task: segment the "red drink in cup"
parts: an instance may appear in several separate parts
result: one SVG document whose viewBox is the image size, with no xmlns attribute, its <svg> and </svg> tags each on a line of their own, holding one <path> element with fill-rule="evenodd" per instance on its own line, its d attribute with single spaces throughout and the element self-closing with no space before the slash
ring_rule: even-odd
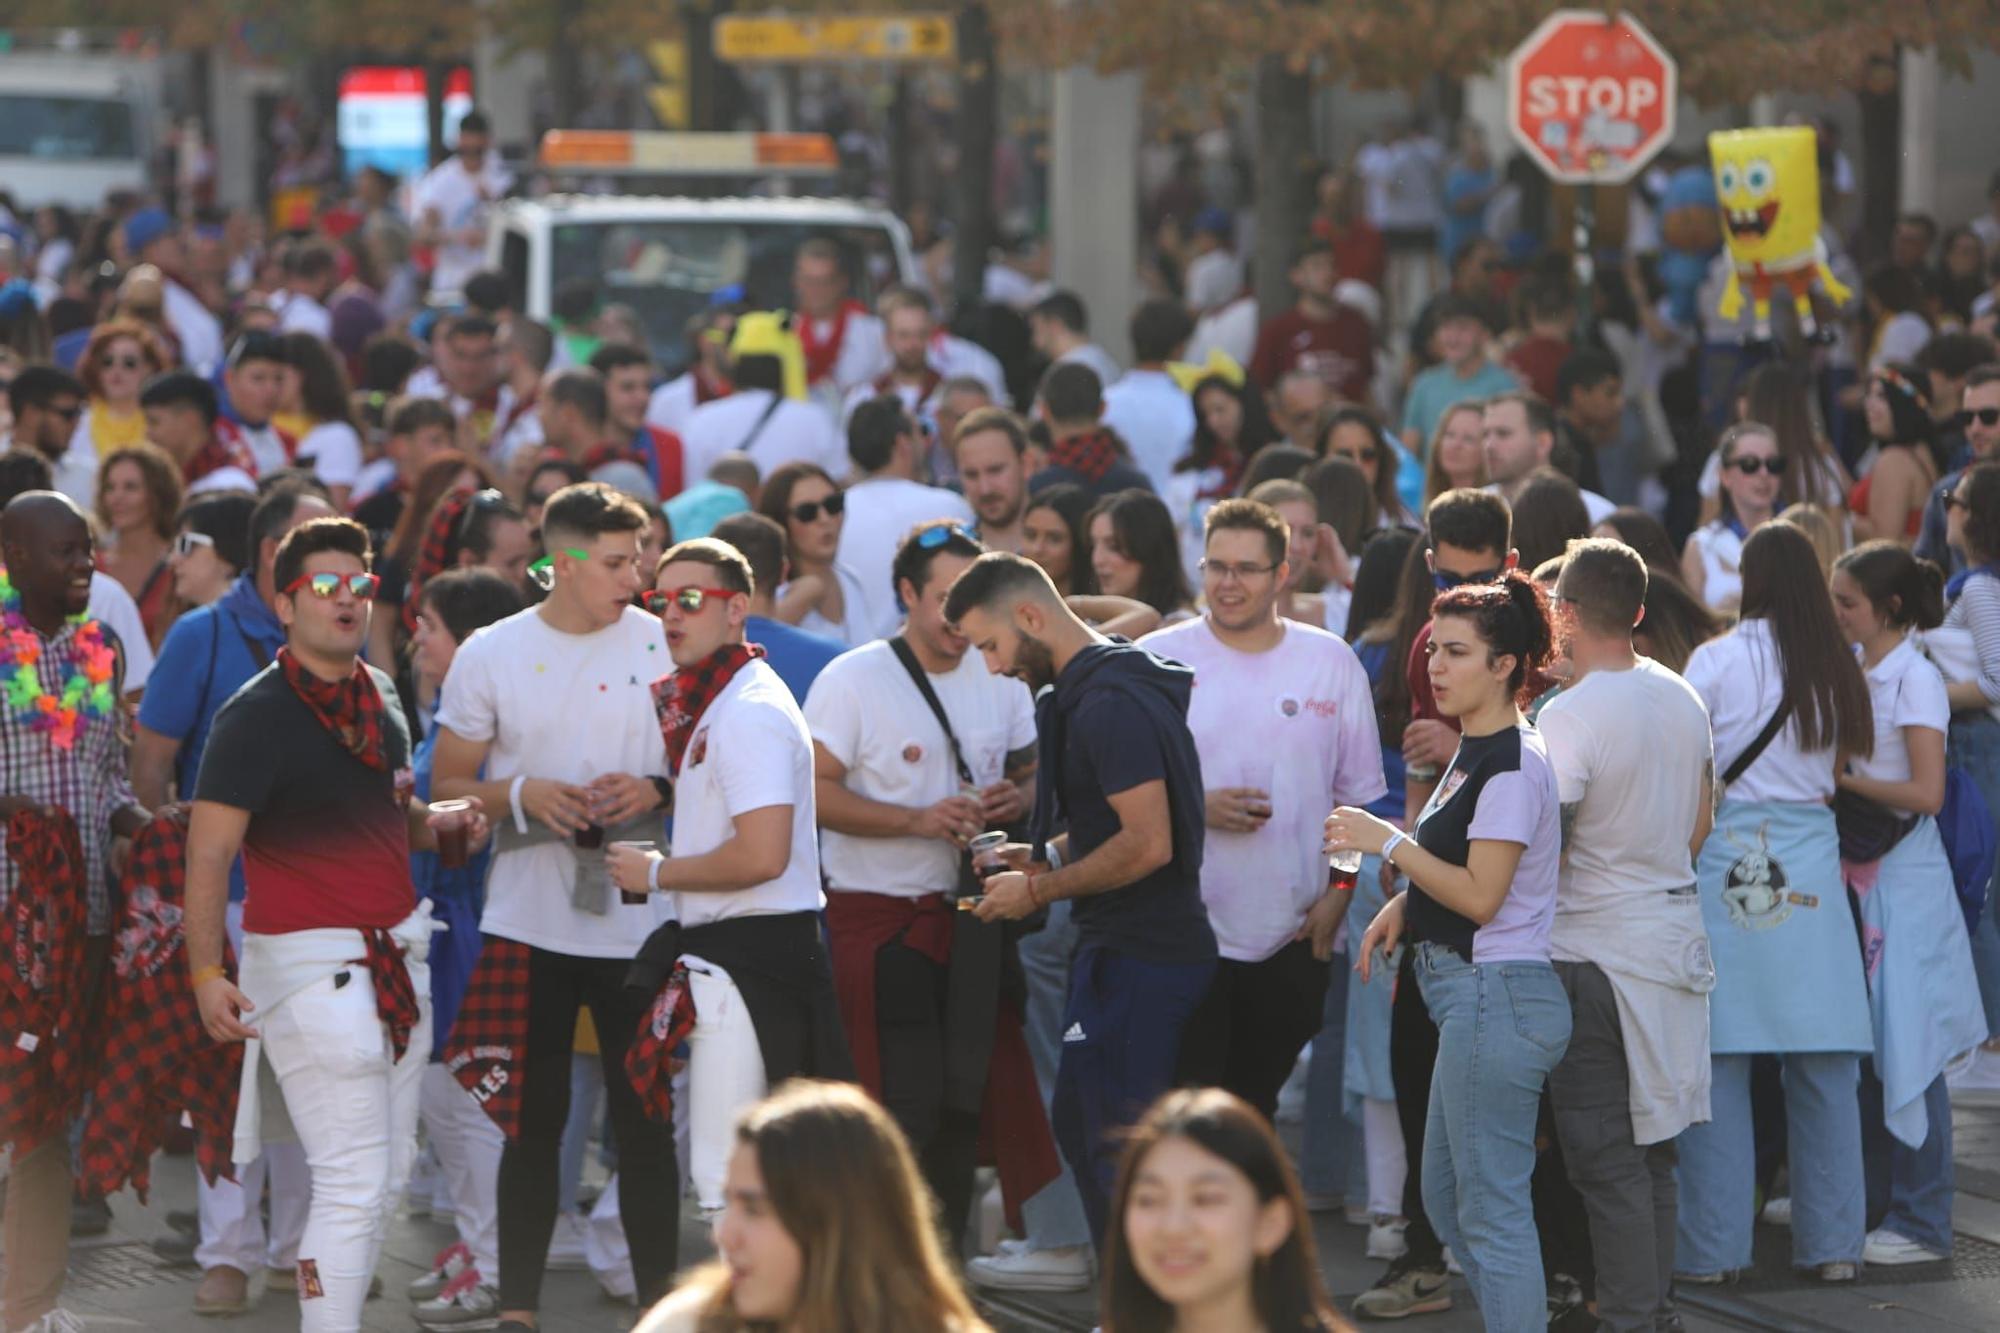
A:
<svg viewBox="0 0 2000 1333">
<path fill-rule="evenodd" d="M 1007 865 L 998 852 L 1008 839 L 1004 831 L 988 831 L 975 836 L 968 844 L 968 852 L 971 856 L 973 869 L 982 881 L 1007 870 Z M 955 903 L 959 911 L 971 911 L 981 899 L 980 896 L 961 895 Z"/>
<path fill-rule="evenodd" d="M 472 810 L 471 802 L 463 799 L 430 802 L 429 814 L 437 819 L 433 825 L 440 865 L 448 870 L 465 867 L 469 858 L 469 845 Z"/>
<path fill-rule="evenodd" d="M 645 890 L 633 891 L 620 888 L 621 901 L 624 905 L 633 906 L 645 905 L 649 898 L 649 892 Z M 628 847 L 644 852 L 651 852 L 657 850 L 656 844 L 649 841 L 621 841 L 613 844 L 613 848 Z M 601 838 L 601 828 L 598 834 Z"/>
<path fill-rule="evenodd" d="M 1363 854 L 1357 849 L 1345 849 L 1328 854 L 1328 889 L 1343 889 L 1352 890 L 1356 885 Z"/>
</svg>

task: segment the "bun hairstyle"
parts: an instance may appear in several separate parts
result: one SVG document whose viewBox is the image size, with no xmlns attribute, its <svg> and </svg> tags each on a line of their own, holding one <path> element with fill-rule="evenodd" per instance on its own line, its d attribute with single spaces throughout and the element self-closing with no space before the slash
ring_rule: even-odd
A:
<svg viewBox="0 0 2000 1333">
<path fill-rule="evenodd" d="M 1432 605 L 1433 620 L 1450 616 L 1471 622 L 1480 638 L 1486 642 L 1491 656 L 1512 655 L 1516 660 L 1507 684 L 1518 702 L 1525 704 L 1531 696 L 1526 684 L 1531 677 L 1539 678 L 1554 653 L 1554 634 L 1546 595 L 1538 584 L 1517 570 L 1510 570 L 1497 582 L 1461 585 L 1439 595 Z"/>
<path fill-rule="evenodd" d="M 1875 540 L 1863 544 L 1839 557 L 1833 568 L 1846 573 L 1860 588 L 1891 628 L 1931 630 L 1941 624 L 1944 616 L 1943 572 L 1934 563 L 1916 558 L 1908 548 L 1890 540 Z"/>
</svg>

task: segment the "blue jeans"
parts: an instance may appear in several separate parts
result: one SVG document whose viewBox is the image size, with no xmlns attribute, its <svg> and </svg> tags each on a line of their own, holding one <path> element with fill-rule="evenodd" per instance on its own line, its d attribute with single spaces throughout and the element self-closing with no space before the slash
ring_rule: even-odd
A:
<svg viewBox="0 0 2000 1333">
<path fill-rule="evenodd" d="M 1071 915 L 1071 904 L 1065 900 L 1050 905 L 1044 929 L 1021 937 L 1018 950 L 1026 985 L 1024 1033 L 1046 1109 L 1051 1105 L 1061 1052 L 1062 1017 L 1067 997 L 1069 972 L 1077 934 Z M 1067 1161 L 1062 1162 L 1060 1175 L 1023 1203 L 1022 1212 L 1027 1244 L 1036 1249 L 1056 1249 L 1088 1244 L 1090 1232 L 1074 1174 Z"/>
<path fill-rule="evenodd" d="M 1879 1181 L 1887 1185 L 1886 1211 L 1880 1225 L 1936 1252 L 1949 1255 L 1953 1250 L 1952 1209 L 1955 1182 L 1949 1091 L 1942 1074 L 1926 1089 L 1924 1099 L 1930 1132 L 1921 1147 L 1911 1148 L 1893 1138 L 1883 1127 L 1879 1082 L 1866 1081 L 1874 1094 L 1864 1091 L 1864 1119 L 1869 1122 L 1865 1146 L 1876 1160 L 1870 1166 L 1870 1215 L 1882 1210 Z M 1886 1174 L 1881 1169 L 1878 1155 L 1886 1155 Z"/>
<path fill-rule="evenodd" d="M 1324 1006 L 1321 1030 L 1312 1040 L 1307 1073 L 1305 1110 L 1300 1165 L 1303 1186 L 1308 1195 L 1363 1203 L 1369 1198 L 1361 1126 L 1347 1114 L 1344 1092 L 1345 1042 L 1349 987 L 1346 974 L 1351 965 L 1347 954 L 1335 954 Z"/>
<path fill-rule="evenodd" d="M 1787 1118 L 1787 1145 L 1791 1187 L 1793 1264 L 1800 1267 L 1859 1261 L 1865 1232 L 1865 1207 L 1858 1086 L 1860 1057 L 1853 1053 L 1781 1053 Z M 1690 1126 L 1679 1138 L 1680 1209 L 1677 1233 L 1676 1270 L 1706 1276 L 1751 1267 L 1756 1181 L 1750 1090 L 1751 1055 L 1712 1055 L 1712 1120 Z"/>
<path fill-rule="evenodd" d="M 1948 733 L 1948 763 L 1964 768 L 1996 817 L 2000 817 L 2000 721 L 1983 712 L 1969 713 L 1954 714 Z M 1996 864 L 1993 882 L 1989 885 L 1988 900 L 1971 938 L 1973 958 L 1990 1036 L 2000 1036 L 2000 864 Z"/>
<path fill-rule="evenodd" d="M 1530 1192 L 1539 1104 L 1546 1079 L 1565 1051 L 1573 1023 L 1569 1001 L 1551 966 L 1545 962 L 1468 963 L 1443 944 L 1416 945 L 1415 967 L 1422 995 L 1439 1029 L 1439 1050 L 1428 1109 L 1423 1162 L 1423 1198 L 1428 1219 L 1462 1266 L 1488 1330 L 1505 1333 L 1544 1329 L 1547 1323 L 1546 1285 Z"/>
</svg>

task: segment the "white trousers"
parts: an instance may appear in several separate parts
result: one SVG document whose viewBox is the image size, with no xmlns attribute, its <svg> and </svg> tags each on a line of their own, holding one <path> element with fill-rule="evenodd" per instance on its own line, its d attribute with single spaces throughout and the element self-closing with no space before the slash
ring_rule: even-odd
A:
<svg viewBox="0 0 2000 1333">
<path fill-rule="evenodd" d="M 270 1143 L 256 1160 L 237 1167 L 237 1181 L 222 1179 L 211 1185 L 197 1172 L 199 1243 L 194 1258 L 202 1270 L 229 1265 L 248 1275 L 263 1267 L 290 1269 L 295 1264 L 309 1204 L 311 1179 L 303 1149 L 295 1142 Z M 225 926 L 232 946 L 241 957 L 243 903 L 228 904 Z M 267 1236 L 261 1203 L 267 1179 L 271 1194 L 271 1217 Z"/>
<path fill-rule="evenodd" d="M 718 1214 L 724 1203 L 724 1184 L 728 1160 L 735 1142 L 735 1120 L 745 1108 L 763 1097 L 768 1090 L 762 1053 L 747 1005 L 727 972 L 703 960 L 684 955 L 697 1022 L 689 1038 L 688 1083 L 688 1175 L 703 1216 Z"/>
<path fill-rule="evenodd" d="M 437 1156 L 442 1179 L 462 1243 L 468 1248 L 485 1284 L 498 1285 L 497 1223 L 498 1219 L 497 1177 L 505 1139 L 499 1127 L 441 1063 L 426 1064 L 421 1079 L 420 1115 L 425 1132 Z"/>
<path fill-rule="evenodd" d="M 303 988 L 272 1009 L 261 1023 L 263 1047 L 312 1172 L 312 1199 L 297 1262 L 302 1333 L 357 1333 L 370 1282 L 395 1205 L 404 1190 L 415 1157 L 420 1088 L 432 1040 L 429 997 L 419 989 L 420 1016 L 401 1061 L 393 1060 L 389 1036 L 379 1017 L 369 972 L 358 964 Z"/>
<path fill-rule="evenodd" d="M 1362 1102 L 1363 1137 L 1367 1166 L 1368 1206 L 1371 1214 L 1395 1217 L 1403 1214 L 1402 1200 L 1407 1176 L 1407 1162 L 1403 1137 L 1395 1101 L 1365 1097 Z"/>
</svg>

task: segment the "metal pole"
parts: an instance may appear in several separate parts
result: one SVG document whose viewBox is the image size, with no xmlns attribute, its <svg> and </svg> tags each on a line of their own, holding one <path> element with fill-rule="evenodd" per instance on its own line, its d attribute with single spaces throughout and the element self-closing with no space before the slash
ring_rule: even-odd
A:
<svg viewBox="0 0 2000 1333">
<path fill-rule="evenodd" d="M 1594 273 L 1595 183 L 1585 183 L 1578 186 L 1574 212 L 1572 239 L 1579 308 L 1578 331 L 1579 341 L 1587 339 L 1592 331 L 1594 307 Z"/>
</svg>

